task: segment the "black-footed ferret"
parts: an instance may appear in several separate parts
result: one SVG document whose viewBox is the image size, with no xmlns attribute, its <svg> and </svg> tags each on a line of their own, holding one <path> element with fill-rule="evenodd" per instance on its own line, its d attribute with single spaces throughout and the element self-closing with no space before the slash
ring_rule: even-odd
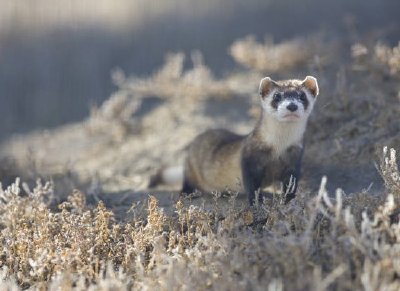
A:
<svg viewBox="0 0 400 291">
<path fill-rule="evenodd" d="M 151 187 L 161 182 L 173 182 L 183 178 L 182 193 L 192 193 L 196 190 L 207 192 L 219 191 L 224 192 L 229 190 L 248 194 L 249 204 L 254 204 L 256 191 L 261 190 L 278 182 L 281 184 L 281 191 L 285 196 L 286 203 L 295 197 L 298 182 L 303 151 L 303 137 L 309 116 L 312 111 L 319 90 L 316 78 L 308 76 L 303 80 L 294 80 L 274 81 L 268 77 L 261 80 L 259 91 L 261 98 L 262 113 L 253 131 L 246 135 L 239 135 L 223 129 L 209 130 L 198 136 L 189 146 L 184 168 L 173 168 L 165 169 L 152 178 Z"/>
</svg>

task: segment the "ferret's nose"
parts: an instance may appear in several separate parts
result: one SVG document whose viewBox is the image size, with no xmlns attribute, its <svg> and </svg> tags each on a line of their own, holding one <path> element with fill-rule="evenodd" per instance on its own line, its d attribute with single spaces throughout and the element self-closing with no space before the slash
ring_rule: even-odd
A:
<svg viewBox="0 0 400 291">
<path fill-rule="evenodd" d="M 287 107 L 288 110 L 292 112 L 296 111 L 298 108 L 298 106 L 294 103 L 290 103 Z"/>
</svg>

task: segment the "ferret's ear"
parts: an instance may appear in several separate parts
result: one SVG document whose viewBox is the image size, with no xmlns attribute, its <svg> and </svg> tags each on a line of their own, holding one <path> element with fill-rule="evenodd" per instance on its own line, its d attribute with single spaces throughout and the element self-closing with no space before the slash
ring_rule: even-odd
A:
<svg viewBox="0 0 400 291">
<path fill-rule="evenodd" d="M 319 90 L 318 83 L 316 78 L 312 76 L 308 76 L 303 80 L 302 85 L 307 89 L 308 89 L 311 94 L 315 97 L 319 94 Z"/>
<path fill-rule="evenodd" d="M 275 81 L 273 81 L 270 77 L 266 77 L 261 80 L 259 88 L 259 93 L 261 96 L 262 97 L 266 96 L 267 94 L 271 92 L 271 91 L 276 85 Z"/>
</svg>

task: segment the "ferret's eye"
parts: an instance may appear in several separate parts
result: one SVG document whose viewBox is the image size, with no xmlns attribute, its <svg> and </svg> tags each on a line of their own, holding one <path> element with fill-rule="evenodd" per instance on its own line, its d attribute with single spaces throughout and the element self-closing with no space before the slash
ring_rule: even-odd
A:
<svg viewBox="0 0 400 291">
<path fill-rule="evenodd" d="M 273 95 L 273 101 L 275 102 L 279 102 L 280 101 L 282 97 L 281 93 L 277 92 Z"/>
<path fill-rule="evenodd" d="M 300 101 L 306 101 L 307 100 L 306 95 L 304 92 L 301 92 L 299 96 Z"/>
</svg>

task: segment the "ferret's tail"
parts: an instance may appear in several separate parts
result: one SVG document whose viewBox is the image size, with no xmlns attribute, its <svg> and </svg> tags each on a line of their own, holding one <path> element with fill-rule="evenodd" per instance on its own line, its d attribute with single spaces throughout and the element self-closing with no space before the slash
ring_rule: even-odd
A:
<svg viewBox="0 0 400 291">
<path fill-rule="evenodd" d="M 184 167 L 182 166 L 175 166 L 171 167 L 165 167 L 160 169 L 157 173 L 150 177 L 150 179 L 148 187 L 151 188 L 155 187 L 161 184 L 176 185 L 181 185 L 183 184 L 184 174 Z"/>
</svg>

